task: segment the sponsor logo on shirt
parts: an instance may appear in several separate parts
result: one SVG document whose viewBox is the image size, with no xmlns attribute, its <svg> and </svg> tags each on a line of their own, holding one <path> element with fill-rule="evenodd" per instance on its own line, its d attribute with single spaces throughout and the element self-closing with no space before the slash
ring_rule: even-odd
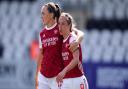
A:
<svg viewBox="0 0 128 89">
<path fill-rule="evenodd" d="M 56 30 L 54 30 L 54 34 L 57 34 L 59 32 Z"/>
<path fill-rule="evenodd" d="M 44 47 L 53 45 L 57 45 L 56 44 L 58 40 L 58 37 L 52 37 L 50 38 L 44 39 L 43 42 Z"/>
<path fill-rule="evenodd" d="M 63 61 L 64 60 L 68 60 L 68 58 L 69 52 L 62 52 Z"/>
</svg>

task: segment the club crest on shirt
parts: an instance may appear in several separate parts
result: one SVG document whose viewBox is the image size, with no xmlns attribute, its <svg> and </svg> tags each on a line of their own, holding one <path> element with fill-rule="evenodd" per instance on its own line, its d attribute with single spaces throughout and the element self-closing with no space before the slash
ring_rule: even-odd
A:
<svg viewBox="0 0 128 89">
<path fill-rule="evenodd" d="M 43 34 L 43 37 L 45 37 L 45 34 Z"/>
<path fill-rule="evenodd" d="M 69 44 L 68 45 L 66 42 L 65 47 L 68 48 Z"/>
<path fill-rule="evenodd" d="M 54 30 L 54 34 L 57 34 L 58 31 L 56 30 Z"/>
<path fill-rule="evenodd" d="M 80 84 L 80 89 L 84 89 L 84 84 Z"/>
</svg>

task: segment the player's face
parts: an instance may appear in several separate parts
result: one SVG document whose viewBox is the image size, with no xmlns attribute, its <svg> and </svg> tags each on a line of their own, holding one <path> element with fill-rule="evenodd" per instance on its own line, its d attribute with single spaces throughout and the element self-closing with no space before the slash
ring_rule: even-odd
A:
<svg viewBox="0 0 128 89">
<path fill-rule="evenodd" d="M 69 28 L 69 26 L 66 20 L 66 17 L 62 16 L 60 16 L 59 21 L 59 30 L 61 35 L 63 35 L 69 31 L 67 31 Z"/>
<path fill-rule="evenodd" d="M 44 26 L 45 25 L 47 25 L 51 19 L 51 13 L 49 13 L 47 7 L 45 6 L 43 6 L 41 10 L 41 14 Z"/>
</svg>

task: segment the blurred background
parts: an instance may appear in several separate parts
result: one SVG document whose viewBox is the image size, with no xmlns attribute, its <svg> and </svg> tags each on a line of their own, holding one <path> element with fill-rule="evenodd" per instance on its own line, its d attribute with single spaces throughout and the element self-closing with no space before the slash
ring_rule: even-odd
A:
<svg viewBox="0 0 128 89">
<path fill-rule="evenodd" d="M 74 18 L 76 22 L 78 28 L 85 33 L 84 39 L 82 43 L 83 59 L 83 63 L 85 74 L 88 80 L 89 84 L 89 89 L 128 89 L 128 0 L 0 0 L 0 89 L 34 89 L 34 78 L 36 66 L 36 57 L 38 53 L 38 39 L 39 33 L 43 27 L 41 17 L 40 11 L 42 5 L 50 1 L 58 3 L 64 11 L 69 12 Z"/>
</svg>

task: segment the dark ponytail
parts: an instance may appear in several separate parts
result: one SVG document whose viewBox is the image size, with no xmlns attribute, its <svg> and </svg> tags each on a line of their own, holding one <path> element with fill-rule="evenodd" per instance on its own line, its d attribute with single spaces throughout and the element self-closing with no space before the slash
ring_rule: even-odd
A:
<svg viewBox="0 0 128 89">
<path fill-rule="evenodd" d="M 58 20 L 61 14 L 61 10 L 58 4 L 55 4 L 56 8 L 56 13 L 55 17 L 56 17 L 58 23 Z"/>
</svg>

